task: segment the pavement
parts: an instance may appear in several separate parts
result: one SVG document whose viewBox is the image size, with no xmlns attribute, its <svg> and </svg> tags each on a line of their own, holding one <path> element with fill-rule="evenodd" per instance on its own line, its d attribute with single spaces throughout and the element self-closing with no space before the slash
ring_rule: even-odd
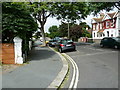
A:
<svg viewBox="0 0 120 90">
<path fill-rule="evenodd" d="M 49 48 L 48 47 L 44 47 L 36 46 L 38 47 L 34 47 L 29 55 L 30 56 L 29 58 L 30 60 L 28 64 L 22 65 L 13 70 L 2 74 L 2 88 L 45 88 L 49 87 L 49 86 L 55 79 L 61 71 L 64 65 L 63 66 L 63 61 L 62 61 L 60 56 Z"/>
</svg>

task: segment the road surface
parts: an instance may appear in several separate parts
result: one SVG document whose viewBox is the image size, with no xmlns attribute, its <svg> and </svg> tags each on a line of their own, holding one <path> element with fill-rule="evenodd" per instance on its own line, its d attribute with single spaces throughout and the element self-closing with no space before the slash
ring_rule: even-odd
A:
<svg viewBox="0 0 120 90">
<path fill-rule="evenodd" d="M 78 43 L 77 44 L 77 49 L 76 51 L 66 52 L 66 54 L 73 58 L 77 65 L 79 69 L 79 77 L 78 86 L 76 87 L 81 88 L 118 88 L 118 53 L 119 51 L 115 49 L 105 48 L 100 48 L 99 46 L 87 45 L 82 45 Z"/>
</svg>

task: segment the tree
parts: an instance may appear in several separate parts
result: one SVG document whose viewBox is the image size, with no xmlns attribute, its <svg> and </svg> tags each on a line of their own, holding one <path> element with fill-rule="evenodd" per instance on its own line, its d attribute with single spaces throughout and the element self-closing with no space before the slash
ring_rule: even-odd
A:
<svg viewBox="0 0 120 90">
<path fill-rule="evenodd" d="M 2 11 L 2 27 L 3 41 L 5 40 L 3 39 L 8 39 L 8 42 L 11 42 L 14 37 L 17 36 L 22 37 L 20 38 L 25 39 L 26 37 L 26 35 L 31 35 L 27 37 L 31 37 L 33 32 L 37 30 L 37 24 L 30 15 L 30 13 L 25 7 L 24 3 L 20 2 L 16 3 L 18 2 L 3 2 L 2 9 L 3 13 Z M 7 38 L 8 37 L 10 38 Z"/>
<path fill-rule="evenodd" d="M 57 17 L 57 19 L 68 20 L 72 22 L 74 22 L 76 19 L 85 18 L 89 12 L 87 8 L 87 4 L 82 2 L 64 2 L 66 3 L 57 2 L 51 3 L 53 2 L 34 2 L 32 3 L 31 1 L 30 5 L 31 4 L 30 6 L 33 13 L 34 18 L 39 22 L 40 26 L 39 28 L 41 31 L 43 39 L 43 45 L 46 45 L 45 40 L 44 26 L 46 22 L 48 17 L 53 16 Z"/>
<path fill-rule="evenodd" d="M 45 39 L 44 26 L 47 20 L 47 18 L 51 16 L 52 15 L 52 11 L 53 7 L 52 8 L 52 3 L 48 2 L 32 2 L 34 3 L 29 3 L 31 4 L 30 7 L 30 8 L 32 12 L 33 17 L 36 19 L 36 22 L 37 20 L 40 25 L 40 27 L 37 27 L 41 30 L 43 41 L 43 45 L 46 46 Z"/>
<path fill-rule="evenodd" d="M 59 26 L 59 30 L 58 30 L 60 38 L 61 37 L 67 37 L 68 35 L 68 23 L 61 22 L 63 23 L 60 25 Z M 72 23 L 69 23 L 69 27 L 70 27 L 75 24 Z"/>
<path fill-rule="evenodd" d="M 66 20 L 72 23 L 76 21 L 76 20 L 85 19 L 85 16 L 86 18 L 89 13 L 90 13 L 89 10 L 88 4 L 85 2 L 66 2 L 64 3 L 57 3 L 54 5 L 55 9 L 55 15 L 57 18 L 58 19 L 62 19 L 64 22 Z"/>
<path fill-rule="evenodd" d="M 74 26 L 70 28 L 70 37 L 75 41 L 82 36 L 83 31 L 81 26 L 79 25 L 74 25 Z"/>
<path fill-rule="evenodd" d="M 93 10 L 94 14 L 95 15 L 102 10 L 104 10 L 109 11 L 114 9 L 116 7 L 119 11 L 120 9 L 120 1 L 116 2 L 89 2 L 88 4 L 90 8 L 89 8 L 92 13 Z"/>
<path fill-rule="evenodd" d="M 56 32 L 58 29 L 59 28 L 55 25 L 54 25 L 50 27 L 49 30 L 50 33 Z"/>
<path fill-rule="evenodd" d="M 49 28 L 49 33 L 50 31 L 49 37 L 52 38 L 58 37 L 59 35 L 58 27 L 54 25 L 53 26 Z"/>
<path fill-rule="evenodd" d="M 13 38 L 16 36 L 20 36 L 18 37 L 22 38 L 23 42 L 21 43 L 23 44 L 22 49 L 23 53 L 27 52 L 29 49 L 28 44 L 29 46 L 29 42 L 28 42 L 32 36 L 32 33 L 36 31 L 37 29 L 37 24 L 34 20 L 30 14 L 30 13 L 27 9 L 26 4 L 22 2 L 3 2 L 2 5 L 2 41 L 4 42 L 8 41 L 6 42 L 13 42 Z"/>
<path fill-rule="evenodd" d="M 91 37 L 90 33 L 86 30 L 86 28 L 90 29 L 90 28 L 89 24 L 88 26 L 86 22 L 82 22 L 79 24 L 82 28 L 83 33 L 82 31 L 82 37 L 89 37 L 90 38 Z"/>
</svg>

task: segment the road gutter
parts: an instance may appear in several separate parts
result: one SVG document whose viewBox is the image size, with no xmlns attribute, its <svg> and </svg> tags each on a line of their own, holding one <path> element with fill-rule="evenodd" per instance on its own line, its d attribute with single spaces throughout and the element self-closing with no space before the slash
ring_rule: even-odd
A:
<svg viewBox="0 0 120 90">
<path fill-rule="evenodd" d="M 66 59 L 63 57 L 65 56 L 63 56 L 58 52 L 53 49 L 54 48 L 49 47 L 49 48 L 59 55 L 63 63 L 63 66 L 60 72 L 59 72 L 57 76 L 53 81 L 48 87 L 49 88 L 54 88 L 59 89 L 59 88 L 64 80 L 64 79 L 66 76 L 68 72 L 68 63 Z"/>
<path fill-rule="evenodd" d="M 68 59 L 71 63 L 73 67 L 73 74 L 71 82 L 69 88 L 77 88 L 78 81 L 79 77 L 79 72 L 78 67 L 74 60 L 68 55 L 64 53 L 63 54 L 67 59 L 68 57 Z"/>
</svg>

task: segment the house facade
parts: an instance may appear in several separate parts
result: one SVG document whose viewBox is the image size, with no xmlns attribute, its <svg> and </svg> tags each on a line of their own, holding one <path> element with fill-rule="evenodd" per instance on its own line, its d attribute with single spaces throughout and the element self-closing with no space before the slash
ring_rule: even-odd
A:
<svg viewBox="0 0 120 90">
<path fill-rule="evenodd" d="M 92 21 L 92 37 L 94 41 L 97 40 L 99 41 L 100 40 L 105 37 L 116 37 L 120 36 L 120 13 L 118 10 L 117 12 L 109 13 L 104 13 L 106 14 L 102 13 L 101 13 L 99 18 L 93 18 Z"/>
</svg>

